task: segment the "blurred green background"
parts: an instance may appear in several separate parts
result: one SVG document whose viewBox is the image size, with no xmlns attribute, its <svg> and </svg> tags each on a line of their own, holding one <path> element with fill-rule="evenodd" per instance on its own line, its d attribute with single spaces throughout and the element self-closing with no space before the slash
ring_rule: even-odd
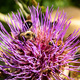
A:
<svg viewBox="0 0 80 80">
<path fill-rule="evenodd" d="M 80 7 L 80 0 L 36 0 L 36 2 L 38 2 L 41 6 L 48 7 L 46 6 L 52 7 L 50 6 L 54 5 L 54 9 L 57 9 L 58 7 L 62 8 L 60 7 L 71 6 L 71 5 L 74 6 Z M 16 10 L 20 7 L 14 2 L 17 0 L 1 0 L 0 3 L 0 12 L 6 14 L 6 13 L 10 13 L 12 11 L 16 12 Z M 27 3 L 27 6 L 31 6 L 32 4 L 32 0 L 22 0 L 26 5 Z M 21 0 L 20 0 L 20 1 L 21 1 Z"/>
</svg>

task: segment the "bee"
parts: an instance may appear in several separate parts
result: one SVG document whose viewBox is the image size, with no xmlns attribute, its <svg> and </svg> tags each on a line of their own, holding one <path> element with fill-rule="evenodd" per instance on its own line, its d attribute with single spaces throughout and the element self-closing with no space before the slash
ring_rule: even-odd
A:
<svg viewBox="0 0 80 80">
<path fill-rule="evenodd" d="M 31 15 L 29 15 L 28 14 L 27 19 L 24 23 L 23 21 L 24 26 L 28 27 L 27 28 L 27 29 L 31 29 L 32 27 Z"/>
<path fill-rule="evenodd" d="M 53 42 L 55 45 L 55 42 L 58 47 L 61 45 L 63 46 L 64 44 L 61 40 L 57 41 L 57 44 L 55 39 L 54 38 L 53 41 L 48 42 L 50 43 L 48 44 L 53 46 Z"/>
<path fill-rule="evenodd" d="M 24 26 L 28 27 L 27 28 L 27 31 L 25 32 L 21 32 L 18 36 L 19 40 L 24 41 L 24 39 L 27 41 L 27 40 L 31 40 L 35 38 L 35 35 L 31 30 L 33 26 L 31 25 L 33 25 L 31 20 L 31 16 L 28 16 L 26 21 L 24 22 Z M 30 30 L 29 31 L 29 29 L 30 29 Z M 23 37 L 24 37 L 24 38 L 23 38 Z"/>
<path fill-rule="evenodd" d="M 24 25 L 28 28 L 26 29 L 31 29 L 32 27 L 32 21 L 30 20 L 26 20 L 24 23 Z"/>
<path fill-rule="evenodd" d="M 26 31 L 26 32 L 23 32 L 19 34 L 19 36 L 18 36 L 19 40 L 24 41 L 24 38 L 25 38 L 26 42 L 27 40 L 31 40 L 35 38 L 35 34 L 32 31 Z M 23 38 L 23 37 L 25 37 Z"/>
</svg>

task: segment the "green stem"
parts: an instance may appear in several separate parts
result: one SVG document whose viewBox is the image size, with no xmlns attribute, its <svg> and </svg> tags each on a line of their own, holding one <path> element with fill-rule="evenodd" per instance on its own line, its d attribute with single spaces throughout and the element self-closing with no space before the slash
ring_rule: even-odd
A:
<svg viewBox="0 0 80 80">
<path fill-rule="evenodd" d="M 3 18 L 8 18 L 10 25 L 11 23 L 9 16 L 5 17 L 7 16 L 1 13 L 0 14 L 0 20 L 1 22 L 5 22 L 6 23 L 5 19 Z"/>
<path fill-rule="evenodd" d="M 15 0 L 16 2 L 19 6 L 22 11 L 27 18 L 30 14 L 28 7 L 20 0 L 18 1 L 19 0 Z M 25 7 L 26 11 L 24 9 Z"/>
</svg>

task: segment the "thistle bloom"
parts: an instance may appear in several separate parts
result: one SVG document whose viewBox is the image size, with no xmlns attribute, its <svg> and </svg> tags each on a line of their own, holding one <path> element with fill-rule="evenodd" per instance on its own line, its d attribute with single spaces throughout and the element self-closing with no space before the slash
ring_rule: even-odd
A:
<svg viewBox="0 0 80 80">
<path fill-rule="evenodd" d="M 78 39 L 74 44 L 74 42 L 78 37 L 78 35 L 76 36 L 79 30 L 77 32 L 76 30 L 64 40 L 63 39 L 66 32 L 71 22 L 69 18 L 69 20 L 67 20 L 66 12 L 65 14 L 63 10 L 63 13 L 57 11 L 53 22 L 52 23 L 51 14 L 53 10 L 51 7 L 50 12 L 48 6 L 45 13 L 46 14 L 42 14 L 41 9 L 40 10 L 38 5 L 36 9 L 34 6 L 29 8 L 30 9 L 32 25 L 32 28 L 29 28 L 23 23 L 26 22 L 26 21 L 23 16 L 21 12 L 18 11 L 18 14 L 14 15 L 16 14 L 12 13 L 12 19 L 9 14 L 10 20 L 12 25 L 9 24 L 9 20 L 7 19 L 5 19 L 11 31 L 11 33 L 8 33 L 5 29 L 1 23 L 0 24 L 1 31 L 0 32 L 0 40 L 3 42 L 0 42 L 1 49 L 0 50 L 0 56 L 1 54 L 0 60 L 4 62 L 4 65 L 0 65 L 0 70 L 1 70 L 6 74 L 9 76 L 4 80 L 51 80 L 51 79 L 60 80 L 67 79 L 65 80 L 70 80 L 73 78 L 67 77 L 69 76 L 64 73 L 65 70 L 72 71 L 78 71 L 78 66 L 74 66 L 69 63 L 80 63 L 76 60 L 74 60 L 75 53 L 77 50 L 79 46 L 76 44 L 80 43 Z M 26 33 L 27 31 L 31 32 L 35 34 L 35 37 L 34 37 L 30 39 L 26 40 L 25 36 L 21 36 L 23 40 L 22 41 L 19 37 L 21 33 Z M 22 19 L 21 16 L 22 15 Z M 57 16 L 58 14 L 58 18 Z M 28 35 L 29 37 L 29 34 Z"/>
</svg>

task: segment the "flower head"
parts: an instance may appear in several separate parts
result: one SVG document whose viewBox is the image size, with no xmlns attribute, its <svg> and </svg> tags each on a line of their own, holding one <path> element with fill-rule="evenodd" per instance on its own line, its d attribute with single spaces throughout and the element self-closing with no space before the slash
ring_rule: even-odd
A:
<svg viewBox="0 0 80 80">
<path fill-rule="evenodd" d="M 26 80 L 49 80 L 53 79 L 58 80 L 62 80 L 65 78 L 62 76 L 65 76 L 67 80 L 71 78 L 63 72 L 66 70 L 74 71 L 78 71 L 77 68 L 79 66 L 75 66 L 68 64 L 71 63 L 80 63 L 75 60 L 74 59 L 75 53 L 78 47 L 80 47 L 76 45 L 80 42 L 79 41 L 78 39 L 74 44 L 74 42 L 78 37 L 76 35 L 79 30 L 77 32 L 76 30 L 64 40 L 63 39 L 66 32 L 71 22 L 70 19 L 68 21 L 67 19 L 66 13 L 64 13 L 64 10 L 62 14 L 57 11 L 53 22 L 52 23 L 51 14 L 53 10 L 52 8 L 49 12 L 48 6 L 45 14 L 42 14 L 41 9 L 39 9 L 38 5 L 36 9 L 34 6 L 29 8 L 30 9 L 31 17 L 31 21 L 26 21 L 23 16 L 21 12 L 18 11 L 18 14 L 14 15 L 16 14 L 12 13 L 12 19 L 9 14 L 10 20 L 12 25 L 9 24 L 9 20 L 7 19 L 5 19 L 11 31 L 11 33 L 8 33 L 5 29 L 1 23 L 0 24 L 1 31 L 0 32 L 1 41 L 0 44 L 1 47 L 0 52 L 1 55 L 0 60 L 1 60 L 5 63 L 4 65 L 0 65 L 0 68 L 4 73 L 10 75 L 6 78 L 10 80 L 10 79 L 17 80 L 17 79 Z M 22 16 L 22 20 L 20 14 L 20 12 Z M 58 18 L 56 17 L 58 14 Z"/>
</svg>

